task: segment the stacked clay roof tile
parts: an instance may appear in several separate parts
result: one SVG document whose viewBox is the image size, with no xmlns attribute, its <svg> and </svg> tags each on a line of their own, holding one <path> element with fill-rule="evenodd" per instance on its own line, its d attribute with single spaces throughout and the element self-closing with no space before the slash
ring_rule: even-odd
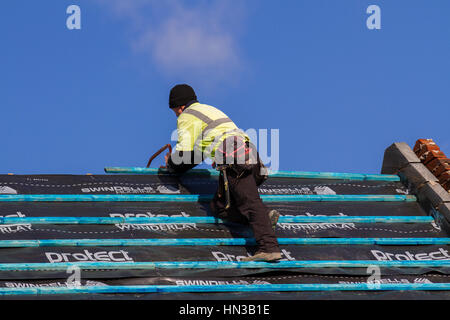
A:
<svg viewBox="0 0 450 320">
<path fill-rule="evenodd" d="M 434 139 L 418 139 L 413 150 L 425 166 L 438 178 L 440 183 L 445 190 L 450 191 L 450 160 L 445 154 L 433 140 Z"/>
</svg>

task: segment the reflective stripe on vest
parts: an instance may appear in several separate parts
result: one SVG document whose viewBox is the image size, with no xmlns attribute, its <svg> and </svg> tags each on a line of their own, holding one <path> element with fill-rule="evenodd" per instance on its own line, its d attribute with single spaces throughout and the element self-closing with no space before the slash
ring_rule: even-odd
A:
<svg viewBox="0 0 450 320">
<path fill-rule="evenodd" d="M 183 113 L 192 115 L 197 118 L 206 123 L 207 125 L 195 141 L 193 149 L 200 149 L 199 145 L 201 142 L 209 132 L 221 124 L 233 122 L 230 118 L 226 117 L 217 119 L 218 120 L 213 120 L 204 114 L 197 110 L 192 109 L 189 108 L 183 111 Z M 226 134 L 230 133 L 231 131 L 228 131 L 215 138 L 213 142 L 210 145 L 207 152 L 209 155 L 213 151 L 222 137 Z M 236 131 L 238 130 L 231 130 Z"/>
</svg>

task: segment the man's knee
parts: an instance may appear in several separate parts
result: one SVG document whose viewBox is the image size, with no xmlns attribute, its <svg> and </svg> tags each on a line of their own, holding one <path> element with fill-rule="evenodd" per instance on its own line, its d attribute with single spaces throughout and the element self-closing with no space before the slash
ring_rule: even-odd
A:
<svg viewBox="0 0 450 320">
<path fill-rule="evenodd" d="M 246 216 L 254 215 L 265 214 L 268 212 L 268 208 L 263 204 L 262 200 L 258 197 L 259 198 L 253 198 L 245 199 L 245 201 L 240 202 L 237 206 L 242 213 L 245 213 Z"/>
</svg>

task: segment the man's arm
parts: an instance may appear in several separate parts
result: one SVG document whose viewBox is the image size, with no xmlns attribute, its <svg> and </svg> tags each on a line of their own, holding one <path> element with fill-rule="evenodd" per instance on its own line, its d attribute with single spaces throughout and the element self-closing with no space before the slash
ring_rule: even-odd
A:
<svg viewBox="0 0 450 320">
<path fill-rule="evenodd" d="M 193 151 L 175 151 L 175 153 L 166 155 L 166 165 L 168 170 L 178 174 L 182 174 L 198 165 L 195 161 L 195 155 Z"/>
<path fill-rule="evenodd" d="M 177 122 L 178 140 L 174 153 L 166 155 L 166 165 L 169 171 L 181 174 L 193 168 L 203 161 L 203 154 L 199 153 L 199 151 L 194 151 L 195 147 L 195 143 L 202 130 L 202 121 L 190 115 L 181 114 L 178 118 Z"/>
</svg>

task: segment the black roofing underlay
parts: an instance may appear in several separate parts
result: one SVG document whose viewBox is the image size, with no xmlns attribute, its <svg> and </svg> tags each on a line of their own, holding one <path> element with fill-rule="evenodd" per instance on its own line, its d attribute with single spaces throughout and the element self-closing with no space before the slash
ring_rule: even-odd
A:
<svg viewBox="0 0 450 320">
<path fill-rule="evenodd" d="M 366 283 L 369 276 L 365 268 L 318 268 L 314 269 L 295 269 L 271 271 L 255 269 L 207 270 L 168 269 L 162 270 L 108 270 L 82 271 L 83 285 L 176 285 L 253 284 Z M 23 176 L 19 175 L 1 175 L 0 185 L 9 187 L 19 194 L 115 194 L 125 192 L 129 194 L 212 194 L 217 186 L 217 177 L 182 177 L 150 175 L 100 175 L 94 176 L 56 175 Z M 79 239 L 101 239 L 228 238 L 253 237 L 248 225 L 227 223 L 223 224 L 129 225 L 13 225 L 0 227 L 0 240 Z M 103 251 L 125 251 L 134 262 L 155 261 L 234 261 L 255 251 L 253 247 L 237 246 L 211 246 L 121 247 L 54 247 L 0 248 L 0 263 L 49 263 L 49 255 L 61 253 L 74 254 L 87 250 L 92 253 Z M 15 215 L 30 217 L 46 217 L 69 216 L 73 217 L 144 216 L 171 215 L 210 216 L 208 203 L 162 202 L 72 202 L 68 203 L 48 202 L 0 202 L 0 216 Z M 293 223 L 279 223 L 275 232 L 279 238 L 382 238 L 447 237 L 447 233 L 436 223 L 370 223 L 323 223 L 317 224 Z M 402 182 L 384 181 L 363 181 L 287 178 L 271 178 L 260 187 L 261 194 L 272 194 L 403 195 L 411 193 Z M 163 299 L 200 299 L 206 296 L 210 299 L 280 299 L 379 298 L 387 298 L 400 295 L 404 298 L 450 298 L 448 291 L 425 292 L 421 291 L 400 292 L 343 292 L 206 293 L 98 294 L 82 295 L 94 298 L 109 299 L 128 298 Z M 278 209 L 282 215 L 411 216 L 424 216 L 428 215 L 417 202 L 268 202 L 268 207 Z M 388 252 L 394 254 L 409 254 L 431 253 L 450 249 L 447 245 L 405 246 L 352 245 L 281 245 L 283 258 L 290 260 L 376 260 L 376 252 Z M 61 271 L 0 271 L 0 287 L 64 286 L 68 274 Z M 382 283 L 449 283 L 450 268 L 382 268 Z M 80 295 L 64 295 L 58 297 L 81 299 Z"/>
</svg>

